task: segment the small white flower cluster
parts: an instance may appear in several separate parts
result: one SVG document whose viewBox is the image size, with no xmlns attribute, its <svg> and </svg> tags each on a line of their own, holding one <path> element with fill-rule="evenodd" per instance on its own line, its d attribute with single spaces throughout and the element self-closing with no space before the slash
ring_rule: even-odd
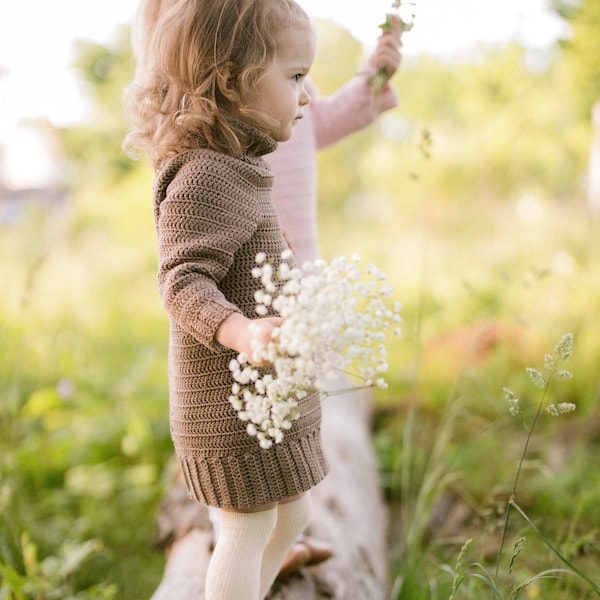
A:
<svg viewBox="0 0 600 600">
<path fill-rule="evenodd" d="M 503 391 L 505 400 L 508 404 L 508 408 L 509 412 L 512 416 L 516 416 L 520 413 L 520 409 L 519 400 L 515 393 L 510 389 L 504 386 Z"/>
<path fill-rule="evenodd" d="M 229 400 L 241 419 L 248 422 L 247 432 L 256 437 L 263 449 L 283 440 L 284 433 L 299 415 L 297 411 L 298 402 L 312 392 L 321 391 L 324 382 L 343 370 L 359 377 L 363 383 L 362 387 L 387 387 L 383 375 L 388 369 L 385 343 L 388 329 L 394 329 L 394 334 L 399 336 L 400 304 L 390 308 L 386 304 L 393 292 L 384 274 L 371 264 L 364 265 L 358 256 L 337 258 L 329 263 L 322 260 L 305 263 L 302 268 L 289 266 L 291 252 L 285 251 L 278 269 L 274 269 L 263 252 L 257 255 L 253 275 L 262 286 L 255 294 L 257 315 L 275 314 L 282 317 L 282 323 L 268 344 L 254 342 L 252 358 L 241 354 L 229 366 L 235 380 Z M 273 365 L 271 370 L 261 369 L 250 363 Z"/>
<path fill-rule="evenodd" d="M 576 407 L 575 403 L 561 402 L 562 403 L 548 405 L 546 408 L 547 413 L 553 416 L 557 416 L 563 414 L 567 414 L 575 411 Z"/>
<path fill-rule="evenodd" d="M 558 368 L 559 363 L 568 361 L 571 357 L 573 352 L 573 334 L 569 333 L 563 335 L 554 349 L 554 354 L 545 354 L 544 359 L 544 367 L 551 373 L 545 378 L 541 371 L 535 368 L 527 367 L 526 371 L 533 385 L 544 390 L 544 396 L 549 384 L 552 379 L 563 380 L 572 378 L 572 373 L 568 370 Z M 564 402 L 556 404 L 549 404 L 546 408 L 546 412 L 551 415 L 556 416 L 573 412 L 576 408 L 576 404 Z M 509 413 L 514 416 L 518 415 L 520 411 L 519 400 L 515 393 L 506 386 L 503 390 L 505 402 L 507 400 Z"/>
</svg>

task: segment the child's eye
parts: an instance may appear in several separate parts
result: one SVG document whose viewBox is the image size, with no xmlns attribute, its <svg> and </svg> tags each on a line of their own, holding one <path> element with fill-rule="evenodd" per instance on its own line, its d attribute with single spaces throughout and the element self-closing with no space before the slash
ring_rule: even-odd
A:
<svg viewBox="0 0 600 600">
<path fill-rule="evenodd" d="M 298 82 L 303 79 L 304 75 L 303 73 L 298 73 L 293 76 L 293 80 L 296 82 Z"/>
</svg>

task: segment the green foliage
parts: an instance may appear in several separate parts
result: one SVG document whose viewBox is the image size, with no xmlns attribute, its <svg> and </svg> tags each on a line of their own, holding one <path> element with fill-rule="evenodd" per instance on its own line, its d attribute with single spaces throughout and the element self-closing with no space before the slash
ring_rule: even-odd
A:
<svg viewBox="0 0 600 600">
<path fill-rule="evenodd" d="M 129 28 L 123 28 L 118 31 L 114 41 L 110 47 L 83 40 L 78 42 L 77 59 L 74 64 L 75 69 L 79 71 L 90 98 L 92 109 L 89 122 L 81 126 L 70 127 L 62 133 L 67 154 L 74 160 L 77 166 L 69 172 L 70 180 L 83 183 L 105 178 L 117 180 L 129 174 L 134 168 L 134 163 L 119 149 L 126 132 L 122 102 L 124 88 L 131 79 L 133 72 L 133 65 L 129 40 Z"/>
<path fill-rule="evenodd" d="M 390 390 L 378 394 L 374 438 L 381 461 L 384 489 L 395 517 L 390 536 L 395 599 L 449 598 L 462 545 L 472 537 L 470 555 L 484 558 L 460 590 L 476 599 L 493 566 L 510 484 L 522 448 L 523 428 L 508 415 L 501 396 L 504 384 L 525 402 L 533 397 L 523 372 L 562 331 L 574 331 L 578 350 L 571 363 L 574 379 L 555 393 L 554 402 L 576 402 L 577 411 L 560 422 L 547 420 L 536 429 L 523 470 L 519 506 L 554 548 L 596 582 L 600 541 L 597 518 L 599 484 L 597 382 L 600 241 L 596 216 L 586 207 L 579 181 L 587 166 L 589 111 L 574 77 L 593 79 L 592 35 L 549 56 L 546 69 L 532 70 L 526 50 L 517 46 L 483 50 L 471 63 L 444 63 L 429 57 L 406 60 L 394 83 L 402 104 L 371 128 L 328 149 L 320 155 L 321 249 L 325 258 L 357 252 L 387 273 L 403 305 L 403 337 L 390 348 Z M 33 209 L 19 227 L 3 230 L 0 240 L 0 280 L 4 282 L 0 313 L 0 598 L 149 598 L 162 573 L 163 557 L 152 548 L 154 515 L 171 458 L 166 385 L 167 323 L 155 287 L 156 252 L 150 202 L 152 176 L 144 166 L 131 164 L 122 154 L 121 89 L 132 73 L 130 51 L 124 34 L 112 48 L 83 43 L 78 63 L 95 106 L 91 123 L 62 132 L 71 166 L 68 171 L 72 194 L 67 212 L 52 214 Z M 525 523 L 514 520 L 509 530 L 510 544 L 527 536 L 523 549 L 506 560 L 518 581 L 531 580 L 522 597 L 587 598 L 588 588 L 556 571 L 561 565 Z M 322 93 L 329 93 L 359 69 L 363 53 L 352 37 L 329 23 L 319 24 L 319 56 L 312 75 Z M 597 2 L 588 2 L 578 15 L 577 31 L 593 26 Z"/>
<path fill-rule="evenodd" d="M 568 196 L 576 190 L 581 172 L 586 169 L 589 122 L 578 120 L 564 99 L 570 96 L 567 80 L 561 80 L 554 69 L 541 73 L 530 72 L 525 65 L 525 51 L 517 46 L 510 46 L 500 51 L 483 53 L 476 62 L 450 68 L 425 56 L 405 63 L 394 84 L 402 101 L 399 109 L 381 119 L 379 135 L 360 139 L 361 146 L 347 145 L 348 154 L 353 157 L 350 170 L 360 172 L 361 186 L 354 186 L 345 202 L 360 201 L 363 189 L 381 195 L 381 200 L 407 197 L 409 181 L 419 180 L 421 197 L 426 197 L 443 188 L 447 202 L 467 205 L 495 198 L 511 199 L 527 190 L 535 192 L 542 189 L 558 199 Z M 331 164 L 339 163 L 343 148 L 341 144 L 331 151 L 334 157 L 330 162 L 326 153 L 321 163 L 322 192 L 332 193 L 328 177 L 335 172 Z M 431 135 L 432 145 L 428 153 L 422 151 L 423 134 Z M 395 178 L 384 177 L 393 165 L 401 166 Z M 423 163 L 427 153 L 436 159 Z"/>
<path fill-rule="evenodd" d="M 21 575 L 16 569 L 0 563 L 0 573 L 3 581 L 0 585 L 1 596 L 18 600 L 23 600 L 27 598 L 64 600 L 69 599 L 92 600 L 111 600 L 115 598 L 116 586 L 109 584 L 93 585 L 80 592 L 76 592 L 73 577 L 92 555 L 102 550 L 96 539 L 80 543 L 65 543 L 60 547 L 58 556 L 49 556 L 40 562 L 38 558 L 38 548 L 25 531 L 21 537 L 21 547 L 23 554 L 25 575 Z"/>
<path fill-rule="evenodd" d="M 447 411 L 438 426 L 425 426 L 431 437 L 419 435 L 425 418 L 417 405 L 410 407 L 402 433 L 402 460 L 393 465 L 399 474 L 397 480 L 388 480 L 401 492 L 401 540 L 393 540 L 397 569 L 392 598 L 450 598 L 454 600 L 487 597 L 503 600 L 517 598 L 526 591 L 533 597 L 556 598 L 584 598 L 600 596 L 600 581 L 596 563 L 598 550 L 592 544 L 579 553 L 573 552 L 572 540 L 565 539 L 558 522 L 564 524 L 577 540 L 576 547 L 598 538 L 593 519 L 589 523 L 593 529 L 590 537 L 579 516 L 589 500 L 586 491 L 598 500 L 598 480 L 595 476 L 587 488 L 570 494 L 559 481 L 559 477 L 541 455 L 541 444 L 550 451 L 565 442 L 546 437 L 552 427 L 540 435 L 542 408 L 551 415 L 570 412 L 574 408 L 550 401 L 550 384 L 553 380 L 568 379 L 570 374 L 562 365 L 572 357 L 572 336 L 564 336 L 553 353 L 544 355 L 544 370 L 528 368 L 529 384 L 544 388 L 536 410 L 522 412 L 526 428 L 506 428 L 506 423 L 485 420 L 468 406 L 468 398 L 455 392 L 450 394 Z M 581 466 L 569 461 L 562 469 L 582 483 Z M 516 394 L 505 388 L 505 399 L 510 401 L 507 407 L 514 413 Z M 498 496 L 486 510 L 485 490 L 495 490 Z M 465 449 L 472 449 L 477 454 L 472 464 L 464 463 Z M 497 488 L 500 482 L 509 480 L 511 469 L 513 481 L 509 489 Z M 554 509 L 556 498 L 564 498 L 564 512 Z M 530 508 L 526 511 L 516 500 L 518 483 L 520 497 Z M 487 472 L 493 476 L 480 490 L 479 485 Z M 511 459 L 514 444 L 520 445 L 519 455 Z M 503 552 L 509 541 L 513 544 L 511 554 Z M 479 421 L 470 433 L 467 422 Z M 542 526 L 529 516 L 536 513 Z M 462 549 L 455 547 L 463 537 Z M 515 516 L 523 520 L 515 524 Z"/>
<path fill-rule="evenodd" d="M 164 358 L 166 354 L 166 325 L 155 289 L 155 253 L 150 215 L 140 218 L 141 211 L 149 212 L 148 176 L 129 181 L 119 194 L 99 186 L 94 191 L 74 195 L 69 214 L 34 215 L 18 229 L 3 232 L 0 269 L 11 285 L 0 304 L 1 341 L 0 418 L 3 434 L 0 443 L 0 468 L 1 494 L 0 559 L 5 597 L 40 598 L 120 598 L 148 597 L 161 574 L 162 556 L 151 549 L 154 532 L 153 513 L 163 488 L 162 474 L 171 457 Z M 147 572 L 145 577 L 127 578 L 128 571 Z"/>
<path fill-rule="evenodd" d="M 318 90 L 321 95 L 327 96 L 335 92 L 341 86 L 352 78 L 359 71 L 363 57 L 362 47 L 348 32 L 329 20 L 318 19 L 313 22 L 317 35 L 317 57 L 309 75 L 314 81 L 318 82 Z"/>
<path fill-rule="evenodd" d="M 600 29 L 600 0 L 554 0 L 550 3 L 560 15 L 567 20 L 570 30 L 568 38 L 562 42 L 564 57 L 561 65 L 565 72 L 565 78 L 569 79 L 574 90 L 576 106 L 583 118 L 589 117 L 593 105 L 600 100 L 600 37 L 597 33 Z"/>
</svg>

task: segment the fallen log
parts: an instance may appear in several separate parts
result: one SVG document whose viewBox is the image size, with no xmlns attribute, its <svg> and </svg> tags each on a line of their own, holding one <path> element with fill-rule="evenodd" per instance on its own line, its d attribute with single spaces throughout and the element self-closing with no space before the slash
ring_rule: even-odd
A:
<svg viewBox="0 0 600 600">
<path fill-rule="evenodd" d="M 388 594 L 387 510 L 381 494 L 377 461 L 370 441 L 371 397 L 366 391 L 328 396 L 323 402 L 323 423 L 322 432 L 325 450 L 331 469 L 326 479 L 312 490 L 313 514 L 307 534 L 332 544 L 335 556 L 320 565 L 305 568 L 282 581 L 276 581 L 269 597 L 273 600 L 384 600 Z M 204 600 L 204 580 L 214 541 L 207 508 L 189 500 L 182 482 L 177 480 L 162 501 L 157 519 L 160 541 L 166 549 L 166 564 L 162 581 L 150 600 Z"/>
</svg>

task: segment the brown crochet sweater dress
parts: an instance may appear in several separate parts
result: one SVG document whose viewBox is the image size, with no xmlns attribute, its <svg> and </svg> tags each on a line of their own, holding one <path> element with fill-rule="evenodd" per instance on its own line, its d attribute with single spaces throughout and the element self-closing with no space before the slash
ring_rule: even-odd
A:
<svg viewBox="0 0 600 600">
<path fill-rule="evenodd" d="M 259 136 L 254 147 L 241 160 L 206 149 L 189 150 L 173 158 L 157 175 L 154 188 L 154 212 L 159 254 L 158 284 L 161 296 L 170 318 L 169 374 L 171 433 L 189 494 L 192 498 L 212 506 L 243 509 L 281 500 L 307 491 L 324 478 L 328 469 L 321 447 L 320 430 L 321 409 L 318 396 L 313 395 L 301 402 L 301 416 L 285 434 L 284 441 L 262 450 L 255 438 L 248 435 L 228 400 L 233 379 L 228 366 L 237 353 L 217 344 L 213 338 L 220 323 L 235 310 L 256 319 L 254 294 L 259 284 L 251 275 L 257 252 L 263 252 L 275 263 L 286 246 L 271 195 L 273 179 L 269 167 L 261 156 L 275 149 L 275 140 Z"/>
</svg>

